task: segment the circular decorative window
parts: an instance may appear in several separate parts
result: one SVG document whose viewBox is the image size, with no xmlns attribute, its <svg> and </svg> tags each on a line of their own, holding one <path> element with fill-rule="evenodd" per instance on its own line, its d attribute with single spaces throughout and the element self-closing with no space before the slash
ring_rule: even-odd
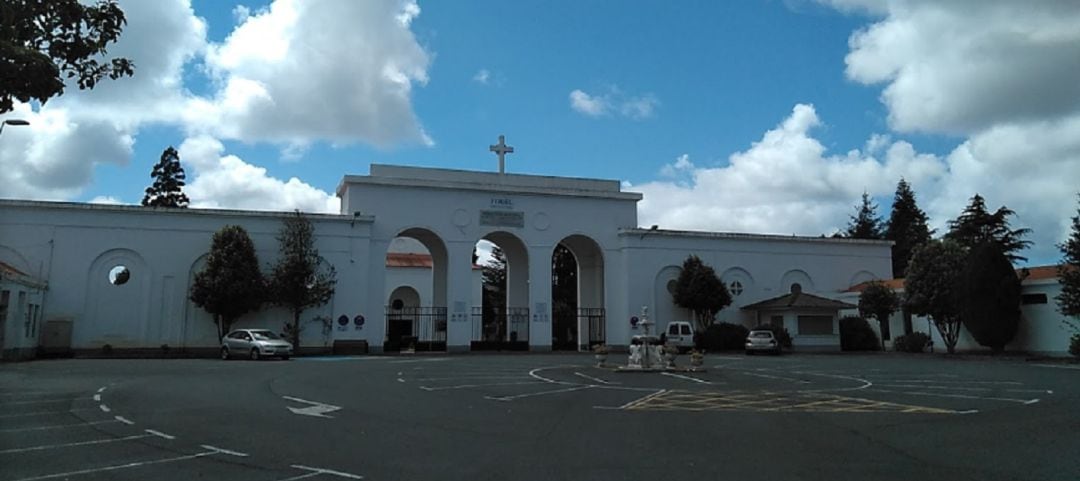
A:
<svg viewBox="0 0 1080 481">
<path fill-rule="evenodd" d="M 740 281 L 736 280 L 730 283 L 729 288 L 730 293 L 734 296 L 740 296 L 743 291 L 743 287 Z"/>
<path fill-rule="evenodd" d="M 404 302 L 400 299 L 394 299 L 391 305 L 392 309 L 397 310 L 402 310 L 404 306 Z"/>
<path fill-rule="evenodd" d="M 108 279 L 111 284 L 116 285 L 122 285 L 129 281 L 131 274 L 129 269 L 125 266 L 121 265 L 117 265 L 110 270 L 108 274 Z"/>
<path fill-rule="evenodd" d="M 675 294 L 677 286 L 677 281 L 673 279 L 674 280 L 669 280 L 667 284 L 666 283 L 666 288 L 669 293 L 673 295 Z"/>
<path fill-rule="evenodd" d="M 802 292 L 802 288 L 801 284 L 797 283 L 793 283 L 790 287 L 790 292 L 793 294 L 798 294 Z"/>
</svg>

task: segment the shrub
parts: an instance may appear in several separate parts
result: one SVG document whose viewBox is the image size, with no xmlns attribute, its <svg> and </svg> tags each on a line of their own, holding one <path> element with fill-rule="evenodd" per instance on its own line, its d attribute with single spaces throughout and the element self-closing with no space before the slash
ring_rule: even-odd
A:
<svg viewBox="0 0 1080 481">
<path fill-rule="evenodd" d="M 708 326 L 701 339 L 703 348 L 711 351 L 734 350 L 744 349 L 749 330 L 745 326 L 729 323 L 720 323 Z"/>
<path fill-rule="evenodd" d="M 1069 352 L 1076 357 L 1080 357 L 1080 334 L 1073 334 L 1070 340 Z"/>
<path fill-rule="evenodd" d="M 894 350 L 901 352 L 910 352 L 921 353 L 925 348 L 930 339 L 930 338 L 927 334 L 920 332 L 914 332 L 910 334 L 899 336 L 894 339 Z"/>
<path fill-rule="evenodd" d="M 756 326 L 754 329 L 764 329 L 769 330 L 773 333 L 774 337 L 779 343 L 782 348 L 789 349 L 792 347 L 792 339 L 789 333 L 785 327 L 770 324 Z"/>
<path fill-rule="evenodd" d="M 877 351 L 881 349 L 881 345 L 878 336 L 866 320 L 860 317 L 850 316 L 839 319 L 839 325 L 841 348 L 844 351 Z"/>
</svg>

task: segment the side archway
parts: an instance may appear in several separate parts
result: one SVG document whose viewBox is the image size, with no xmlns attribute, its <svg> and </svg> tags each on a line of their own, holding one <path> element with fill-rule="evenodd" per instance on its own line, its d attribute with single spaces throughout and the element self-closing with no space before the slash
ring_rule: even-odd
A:
<svg viewBox="0 0 1080 481">
<path fill-rule="evenodd" d="M 780 292 L 816 292 L 812 278 L 805 271 L 796 269 L 787 271 L 782 277 L 780 283 Z"/>
<path fill-rule="evenodd" d="M 573 234 L 561 239 L 552 253 L 552 305 L 555 318 L 552 323 L 553 348 L 585 349 L 592 345 L 604 343 L 606 339 L 606 324 L 604 262 L 603 251 L 595 240 L 585 235 Z"/>
<path fill-rule="evenodd" d="M 92 262 L 87 274 L 86 287 L 87 298 L 84 310 L 86 317 L 85 322 L 75 322 L 75 329 L 80 331 L 78 337 L 85 339 L 91 344 L 109 344 L 114 347 L 140 346 L 145 336 L 150 318 L 148 309 L 151 285 L 154 276 L 142 256 L 133 250 L 120 248 L 105 251 Z"/>
</svg>

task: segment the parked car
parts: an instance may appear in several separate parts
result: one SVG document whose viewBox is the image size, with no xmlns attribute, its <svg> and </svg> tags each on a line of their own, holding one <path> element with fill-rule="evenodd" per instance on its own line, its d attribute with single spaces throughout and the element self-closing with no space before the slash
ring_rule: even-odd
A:
<svg viewBox="0 0 1080 481">
<path fill-rule="evenodd" d="M 288 360 L 293 352 L 292 344 L 271 331 L 263 329 L 238 329 L 231 332 L 224 337 L 222 341 L 221 356 L 223 360 L 227 360 L 234 356 L 244 356 L 256 361 L 263 357 L 279 357 Z"/>
<path fill-rule="evenodd" d="M 755 329 L 750 331 L 747 337 L 745 345 L 745 353 L 749 355 L 759 351 L 772 353 L 777 355 L 781 353 L 781 346 L 771 330 L 763 329 Z"/>
<path fill-rule="evenodd" d="M 674 344 L 683 352 L 688 351 L 694 348 L 694 330 L 691 322 L 677 321 L 668 322 L 667 330 L 665 333 L 665 342 Z"/>
</svg>

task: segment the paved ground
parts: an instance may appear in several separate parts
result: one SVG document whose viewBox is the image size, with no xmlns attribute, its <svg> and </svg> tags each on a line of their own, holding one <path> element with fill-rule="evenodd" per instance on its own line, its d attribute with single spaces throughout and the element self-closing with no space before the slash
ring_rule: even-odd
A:
<svg viewBox="0 0 1080 481">
<path fill-rule="evenodd" d="M 1080 480 L 1080 366 L 997 360 L 945 359 L 939 356 L 850 355 L 708 356 L 705 373 L 621 373 L 595 367 L 590 356 L 554 354 L 336 358 L 305 358 L 288 361 L 142 360 L 69 360 L 0 365 L 0 480 L 91 479 L 380 480 L 453 480 L 752 479 L 833 480 L 837 479 Z"/>
</svg>

